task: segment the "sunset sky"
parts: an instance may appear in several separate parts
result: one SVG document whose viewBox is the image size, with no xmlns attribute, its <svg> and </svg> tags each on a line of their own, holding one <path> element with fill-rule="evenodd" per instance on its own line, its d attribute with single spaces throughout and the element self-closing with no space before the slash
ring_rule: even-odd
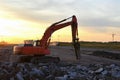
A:
<svg viewBox="0 0 120 80">
<path fill-rule="evenodd" d="M 12 43 L 20 43 L 27 39 L 41 39 L 42 36 L 46 28 L 50 26 L 51 24 L 63 19 L 67 18 L 75 14 L 78 20 L 79 34 L 80 41 L 101 41 L 105 42 L 113 40 L 112 39 L 112 34 L 116 34 L 115 36 L 115 40 L 118 41 L 120 41 L 120 0 L 61 0 L 63 1 L 57 0 L 0 0 L 0 41 L 4 40 L 5 41 Z M 69 26 L 65 28 L 55 32 L 52 36 L 52 41 L 71 41 L 71 29 Z"/>
</svg>

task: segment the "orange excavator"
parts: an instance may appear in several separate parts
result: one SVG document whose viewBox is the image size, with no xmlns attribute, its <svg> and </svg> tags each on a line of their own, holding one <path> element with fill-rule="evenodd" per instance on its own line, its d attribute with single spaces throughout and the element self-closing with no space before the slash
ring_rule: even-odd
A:
<svg viewBox="0 0 120 80">
<path fill-rule="evenodd" d="M 44 59 L 40 61 L 50 61 L 51 57 L 48 57 L 48 55 L 46 60 L 45 57 L 45 56 L 50 54 L 50 50 L 48 49 L 50 41 L 50 38 L 53 32 L 55 32 L 55 31 L 68 26 L 71 26 L 72 34 L 72 42 L 75 50 L 76 58 L 76 59 L 80 59 L 80 47 L 78 35 L 78 25 L 77 20 L 75 15 L 73 15 L 73 16 L 66 19 L 60 21 L 53 24 L 49 27 L 47 28 L 44 34 L 45 35 L 43 35 L 41 40 L 31 41 L 33 40 L 26 40 L 24 41 L 24 45 L 22 46 L 14 46 L 14 54 L 19 55 L 23 55 L 25 56 L 21 59 L 25 59 L 23 60 L 27 59 L 25 57 L 26 55 L 28 59 L 29 56 L 29 58 L 33 57 L 32 58 L 34 57 L 35 58 L 36 56 L 38 61 L 38 57 L 40 59 Z M 58 56 L 57 58 L 53 57 L 55 58 L 52 57 L 53 60 L 51 61 L 59 61 L 59 60 Z M 64 22 L 69 19 L 72 18 L 72 20 L 67 22 Z"/>
</svg>

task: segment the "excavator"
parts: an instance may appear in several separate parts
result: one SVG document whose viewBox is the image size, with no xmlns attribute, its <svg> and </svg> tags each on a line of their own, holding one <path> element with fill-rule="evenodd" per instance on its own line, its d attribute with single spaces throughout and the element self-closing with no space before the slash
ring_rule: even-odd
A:
<svg viewBox="0 0 120 80">
<path fill-rule="evenodd" d="M 23 55 L 20 57 L 20 61 L 24 61 L 23 62 L 28 60 L 28 61 L 32 59 L 32 61 L 37 61 L 35 60 L 39 61 L 37 60 L 44 62 L 50 61 L 53 62 L 58 62 L 60 61 L 59 57 L 56 57 L 46 56 L 50 54 L 49 46 L 51 38 L 51 36 L 53 33 L 54 32 L 65 27 L 70 26 L 71 26 L 72 36 L 72 45 L 73 43 L 76 59 L 79 60 L 80 58 L 80 47 L 78 35 L 78 26 L 77 19 L 75 15 L 73 15 L 73 16 L 62 20 L 58 22 L 54 23 L 49 27 L 48 27 L 44 33 L 44 36 L 43 34 L 42 39 L 33 41 L 34 40 L 26 40 L 24 41 L 24 45 L 22 46 L 14 46 L 13 51 L 14 55 Z M 72 18 L 72 20 L 67 22 L 65 22 L 69 19 Z"/>
</svg>

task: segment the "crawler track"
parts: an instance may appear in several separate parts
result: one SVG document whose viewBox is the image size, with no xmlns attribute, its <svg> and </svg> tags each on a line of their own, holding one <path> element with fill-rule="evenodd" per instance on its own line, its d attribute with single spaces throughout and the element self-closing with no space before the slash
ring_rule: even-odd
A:
<svg viewBox="0 0 120 80">
<path fill-rule="evenodd" d="M 44 63 L 52 63 L 50 62 L 54 63 L 58 63 L 60 60 L 60 58 L 59 57 L 45 56 L 32 56 L 18 55 L 11 55 L 10 61 L 13 62 L 17 62 L 22 63 L 26 62 L 37 63 L 41 62 Z"/>
</svg>

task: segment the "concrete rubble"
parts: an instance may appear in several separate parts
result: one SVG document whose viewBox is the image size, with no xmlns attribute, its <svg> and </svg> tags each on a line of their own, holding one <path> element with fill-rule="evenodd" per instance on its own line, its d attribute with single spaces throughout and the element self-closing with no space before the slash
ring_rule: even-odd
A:
<svg viewBox="0 0 120 80">
<path fill-rule="evenodd" d="M 85 66 L 86 65 L 74 64 L 65 64 L 61 63 L 57 64 L 53 63 L 41 63 L 37 64 L 29 63 L 15 63 L 5 62 L 1 62 L 0 65 L 0 80 L 120 80 L 120 66 L 113 64 L 108 65 L 96 64 L 92 64 Z"/>
</svg>

